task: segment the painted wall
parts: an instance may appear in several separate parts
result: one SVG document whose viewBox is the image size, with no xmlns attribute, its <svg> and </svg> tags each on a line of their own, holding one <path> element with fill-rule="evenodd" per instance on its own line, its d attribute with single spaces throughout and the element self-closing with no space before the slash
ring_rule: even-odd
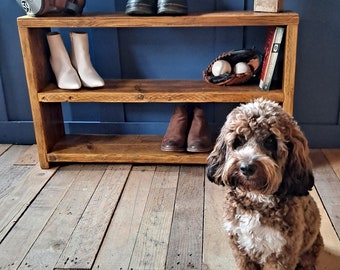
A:
<svg viewBox="0 0 340 270">
<path fill-rule="evenodd" d="M 230 28 L 198 28 L 117 29 L 82 29 L 89 33 L 92 63 L 98 72 L 105 78 L 201 79 L 201 71 L 221 52 L 244 47 L 256 47 L 262 50 L 266 28 L 261 27 L 234 27 Z M 294 108 L 294 115 L 308 138 L 312 147 L 340 147 L 340 71 L 339 67 L 340 53 L 340 21 L 338 17 L 340 10 L 340 0 L 331 0 L 324 2 L 313 0 L 285 0 L 285 9 L 300 13 L 296 84 Z M 14 0 L 1 0 L 0 5 L 1 14 L 0 22 L 0 143 L 34 143 L 34 133 L 21 52 L 15 18 L 25 14 Z M 174 104 L 62 104 L 67 131 L 71 133 L 84 132 L 91 133 L 164 134 L 173 109 Z M 242 1 L 226 0 L 222 1 L 188 0 L 189 12 L 200 12 L 218 10 L 235 10 L 252 9 L 253 1 Z M 213 130 L 217 133 L 227 114 L 235 104 L 204 104 L 203 107 Z M 124 11 L 126 1 L 101 1 L 87 0 L 85 11 L 102 11 L 107 12 Z M 75 29 L 52 29 L 62 33 L 65 45 L 69 48 L 69 32 Z"/>
</svg>

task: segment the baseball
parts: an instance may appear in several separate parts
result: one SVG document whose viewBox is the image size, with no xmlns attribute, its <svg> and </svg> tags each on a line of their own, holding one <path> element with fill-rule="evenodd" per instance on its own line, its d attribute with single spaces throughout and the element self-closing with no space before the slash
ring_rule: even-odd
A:
<svg viewBox="0 0 340 270">
<path fill-rule="evenodd" d="M 224 60 L 217 60 L 212 66 L 212 73 L 214 76 L 218 76 L 222 74 L 229 73 L 231 72 L 231 67 L 230 63 Z"/>
<path fill-rule="evenodd" d="M 249 65 L 247 63 L 243 62 L 241 62 L 237 63 L 234 67 L 234 73 L 237 74 L 241 74 L 246 73 L 251 71 Z"/>
</svg>

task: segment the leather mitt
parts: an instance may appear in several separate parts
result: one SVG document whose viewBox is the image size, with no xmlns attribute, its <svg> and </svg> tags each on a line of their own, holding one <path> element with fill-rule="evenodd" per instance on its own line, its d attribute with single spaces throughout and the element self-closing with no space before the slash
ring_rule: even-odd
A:
<svg viewBox="0 0 340 270">
<path fill-rule="evenodd" d="M 209 83 L 223 86 L 241 84 L 246 82 L 251 79 L 256 79 L 260 72 L 262 64 L 262 54 L 253 49 L 243 49 L 241 50 L 235 50 L 223 53 L 220 55 L 210 63 L 206 70 L 203 71 L 203 77 L 205 81 Z M 212 72 L 212 67 L 214 63 L 219 60 L 224 60 L 228 62 L 231 66 L 231 72 L 218 75 L 219 76 L 214 76 Z M 235 65 L 240 62 L 245 62 L 249 67 L 249 72 L 235 74 L 234 69 Z"/>
</svg>

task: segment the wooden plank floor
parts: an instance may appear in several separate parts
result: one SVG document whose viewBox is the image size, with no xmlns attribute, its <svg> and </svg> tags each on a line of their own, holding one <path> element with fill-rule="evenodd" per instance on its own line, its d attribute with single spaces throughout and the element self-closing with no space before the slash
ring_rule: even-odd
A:
<svg viewBox="0 0 340 270">
<path fill-rule="evenodd" d="M 119 269 L 133 270 L 194 269 L 215 270 L 234 269 L 234 261 L 223 228 L 223 188 L 210 183 L 205 176 L 205 167 L 197 165 L 175 166 L 115 164 L 71 164 L 46 170 L 40 170 L 35 146 L 11 145 L 0 145 L 0 269 Z M 319 150 L 315 149 L 311 153 L 316 181 L 312 194 L 317 201 L 322 214 L 322 233 L 325 243 L 325 249 L 322 254 L 317 269 L 340 270 L 340 149 Z"/>
</svg>

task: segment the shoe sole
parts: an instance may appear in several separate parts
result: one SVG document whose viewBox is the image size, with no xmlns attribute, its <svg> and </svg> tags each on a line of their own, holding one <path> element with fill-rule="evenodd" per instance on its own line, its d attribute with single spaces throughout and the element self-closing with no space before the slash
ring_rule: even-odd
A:
<svg viewBox="0 0 340 270">
<path fill-rule="evenodd" d="M 184 152 L 185 150 L 186 149 L 171 148 L 167 148 L 161 147 L 161 151 L 170 152 Z"/>
</svg>

